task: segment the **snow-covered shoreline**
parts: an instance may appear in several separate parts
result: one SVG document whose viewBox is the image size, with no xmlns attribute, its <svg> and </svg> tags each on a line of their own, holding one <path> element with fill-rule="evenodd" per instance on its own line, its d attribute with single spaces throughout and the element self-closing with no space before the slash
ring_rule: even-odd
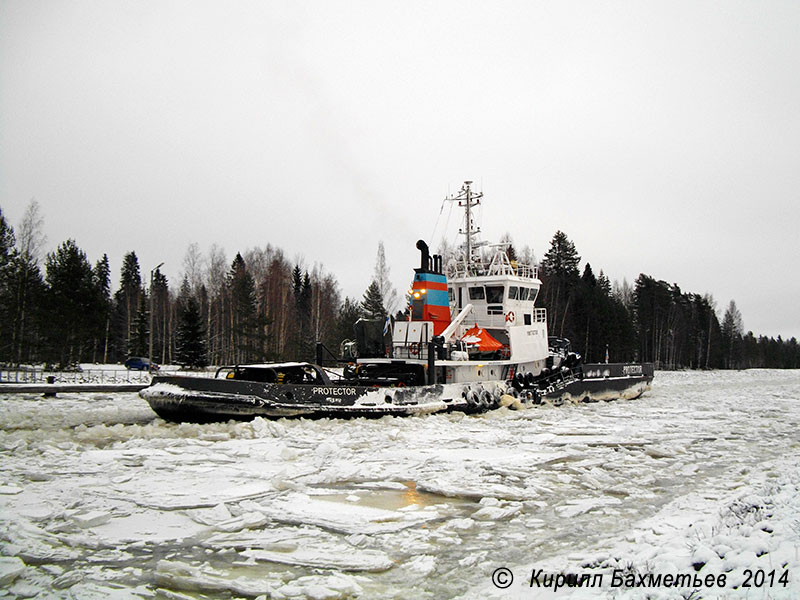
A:
<svg viewBox="0 0 800 600">
<path fill-rule="evenodd" d="M 794 371 L 658 373 L 653 390 L 640 400 L 495 412 L 472 418 L 457 414 L 371 420 L 288 420 L 200 425 L 169 424 L 155 418 L 146 403 L 131 393 L 59 395 L 55 400 L 24 394 L 0 397 L 0 587 L 19 597 L 148 598 L 284 597 L 289 598 L 391 598 L 688 597 L 694 588 L 610 586 L 612 574 L 727 573 L 726 587 L 702 589 L 702 597 L 787 598 L 800 594 L 797 517 L 800 503 L 800 372 Z M 603 589 L 529 587 L 533 572 L 548 573 L 603 573 Z M 741 588 L 746 570 L 788 572 L 787 586 Z M 515 576 L 507 590 L 492 585 L 492 574 L 503 566 Z"/>
<path fill-rule="evenodd" d="M 769 472 L 760 475 L 753 484 L 732 484 L 730 493 L 721 498 L 715 493 L 696 491 L 677 498 L 653 515 L 633 524 L 628 532 L 590 548 L 583 548 L 529 564 L 517 564 L 510 570 L 516 581 L 507 588 L 487 583 L 465 594 L 463 598 L 558 598 L 585 599 L 601 597 L 622 598 L 796 598 L 800 589 L 797 579 L 800 568 L 800 469 L 796 467 L 799 455 L 796 450 L 788 459 L 796 462 L 789 470 L 783 462 L 764 466 Z"/>
</svg>

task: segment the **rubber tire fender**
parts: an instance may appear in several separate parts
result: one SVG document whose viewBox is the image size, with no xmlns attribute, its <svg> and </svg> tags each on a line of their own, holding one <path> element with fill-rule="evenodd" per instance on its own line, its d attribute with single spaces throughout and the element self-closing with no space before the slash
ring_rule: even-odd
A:
<svg viewBox="0 0 800 600">
<path fill-rule="evenodd" d="M 525 377 L 523 373 L 517 372 L 514 377 L 512 384 L 515 390 L 522 390 L 525 386 Z"/>
</svg>

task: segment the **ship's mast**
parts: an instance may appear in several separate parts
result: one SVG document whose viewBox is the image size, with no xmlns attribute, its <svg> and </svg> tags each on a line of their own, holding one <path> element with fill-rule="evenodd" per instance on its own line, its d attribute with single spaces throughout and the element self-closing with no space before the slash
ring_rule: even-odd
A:
<svg viewBox="0 0 800 600">
<path fill-rule="evenodd" d="M 473 194 L 470 187 L 473 181 L 465 181 L 461 190 L 455 199 L 459 200 L 459 206 L 465 207 L 465 229 L 458 232 L 466 235 L 465 258 L 467 272 L 472 264 L 472 258 L 473 236 L 480 232 L 480 228 L 473 228 L 472 215 L 472 208 L 478 205 L 483 195 L 482 193 Z"/>
</svg>

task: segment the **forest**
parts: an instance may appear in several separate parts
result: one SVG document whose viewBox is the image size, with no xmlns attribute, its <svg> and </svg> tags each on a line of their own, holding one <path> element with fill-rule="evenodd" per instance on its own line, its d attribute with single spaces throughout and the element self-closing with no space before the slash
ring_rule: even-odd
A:
<svg viewBox="0 0 800 600">
<path fill-rule="evenodd" d="M 150 357 L 156 363 L 193 367 L 275 360 L 313 360 L 317 340 L 336 353 L 342 341 L 353 337 L 353 324 L 360 318 L 385 320 L 388 311 L 398 320 L 407 316 L 390 281 L 383 245 L 379 242 L 374 273 L 364 273 L 365 291 L 362 299 L 342 297 L 336 277 L 316 264 L 310 269 L 287 259 L 282 250 L 269 245 L 237 253 L 229 264 L 222 249 L 215 245 L 204 255 L 196 243 L 187 248 L 181 282 L 171 284 L 158 268 L 143 272 L 134 250 L 123 255 L 119 284 L 112 289 L 110 262 L 106 254 L 93 263 L 71 238 L 43 257 L 43 219 L 37 202 L 31 201 L 16 231 L 0 211 L 0 363 L 8 366 L 42 364 L 67 370 L 81 363 L 120 363 L 130 356 Z M 743 318 L 732 299 L 720 316 L 713 296 L 682 291 L 678 286 L 641 273 L 633 284 L 610 282 L 600 269 L 597 275 L 587 261 L 581 271 L 581 256 L 566 234 L 557 230 L 538 268 L 543 287 L 536 304 L 548 310 L 549 335 L 567 338 L 587 362 L 645 361 L 664 369 L 800 368 L 798 340 L 759 336 L 744 331 Z M 511 243 L 507 251 L 513 261 L 518 253 Z"/>
</svg>

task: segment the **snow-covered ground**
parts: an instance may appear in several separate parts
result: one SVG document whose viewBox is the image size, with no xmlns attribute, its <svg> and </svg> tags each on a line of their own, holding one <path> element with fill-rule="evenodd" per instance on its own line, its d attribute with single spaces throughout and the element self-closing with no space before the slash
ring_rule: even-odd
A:
<svg viewBox="0 0 800 600">
<path fill-rule="evenodd" d="M 481 416 L 446 415 L 372 420 L 289 420 L 199 425 L 164 423 L 134 394 L 61 394 L 53 400 L 25 394 L 0 397 L 0 597 L 81 598 L 432 598 L 799 598 L 800 594 L 800 371 L 658 373 L 652 391 L 639 400 L 514 410 L 503 409 Z M 563 573 L 577 574 L 585 587 L 563 587 Z"/>
</svg>

